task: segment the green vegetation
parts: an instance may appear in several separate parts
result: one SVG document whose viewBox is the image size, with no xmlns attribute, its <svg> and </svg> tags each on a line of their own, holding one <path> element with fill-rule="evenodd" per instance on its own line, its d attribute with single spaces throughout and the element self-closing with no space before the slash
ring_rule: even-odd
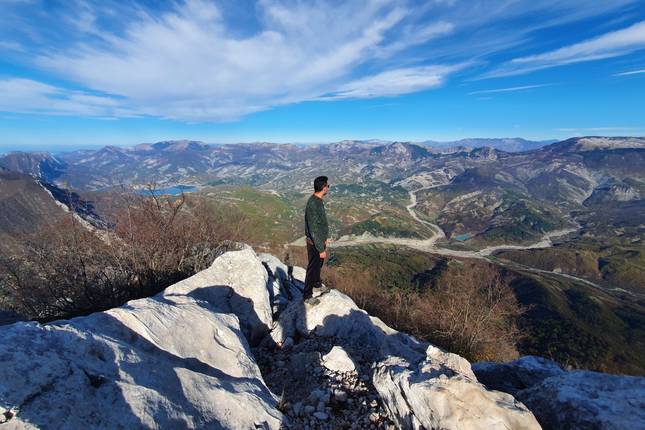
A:
<svg viewBox="0 0 645 430">
<path fill-rule="evenodd" d="M 426 216 L 440 225 L 448 237 L 453 239 L 451 243 L 455 242 L 454 238 L 467 233 L 472 237 L 463 245 L 479 248 L 494 245 L 513 243 L 514 244 L 534 242 L 541 239 L 545 232 L 563 228 L 568 225 L 562 213 L 554 207 L 543 202 L 531 201 L 526 195 L 512 189 L 503 189 L 496 187 L 479 189 L 469 182 L 421 191 L 417 197 L 419 201 L 417 212 Z M 495 181 L 485 180 L 484 184 L 495 185 Z"/>
<path fill-rule="evenodd" d="M 224 185 L 241 186 L 245 186 L 249 187 L 258 186 L 264 184 L 272 179 L 271 175 L 263 174 L 255 174 L 242 177 L 231 177 L 219 179 L 211 180 L 205 183 L 206 186 L 219 186 Z"/>
<path fill-rule="evenodd" d="M 378 199 L 384 203 L 395 206 L 405 206 L 409 201 L 408 191 L 404 188 L 399 186 L 391 186 L 387 183 L 375 181 L 364 184 L 351 183 L 351 184 L 342 183 L 334 185 L 332 191 L 334 198 L 363 199 Z"/>
<path fill-rule="evenodd" d="M 640 241 L 626 244 L 619 238 L 596 238 L 589 237 L 577 239 L 551 248 L 540 249 L 503 251 L 495 255 L 499 258 L 509 260 L 528 266 L 550 271 L 559 271 L 586 279 L 609 288 L 621 288 L 640 294 L 645 293 L 645 244 Z"/>
<path fill-rule="evenodd" d="M 387 183 L 375 182 L 366 185 L 348 184 L 335 184 L 325 203 L 331 234 L 336 237 L 348 234 L 360 234 L 367 232 L 375 235 L 423 238 L 432 235 L 430 229 L 411 218 L 405 207 L 409 201 L 408 193 L 401 187 L 390 188 Z M 310 193 L 286 192 L 276 193 L 246 186 L 228 185 L 221 185 L 203 189 L 201 194 L 221 205 L 238 208 L 248 218 L 249 234 L 257 244 L 271 244 L 276 245 L 292 242 L 303 235 L 303 210 Z"/>
<path fill-rule="evenodd" d="M 350 229 L 351 234 L 358 235 L 368 232 L 376 236 L 386 236 L 396 237 L 415 238 L 419 239 L 430 236 L 432 233 L 430 229 L 420 224 L 408 215 L 404 214 L 385 212 L 385 213 L 374 215 L 370 219 L 353 224 Z"/>
<path fill-rule="evenodd" d="M 601 371 L 641 375 L 645 373 L 645 303 L 627 295 L 623 296 L 606 293 L 596 288 L 554 275 L 532 273 L 479 261 L 447 258 L 391 246 L 369 245 L 369 246 L 336 249 L 330 264 L 335 269 L 351 269 L 339 283 L 369 275 L 373 287 L 393 295 L 385 310 L 374 307 L 373 311 L 389 323 L 397 303 L 393 298 L 405 293 L 414 297 L 423 297 L 446 285 L 454 292 L 468 283 L 463 273 L 471 273 L 470 277 L 477 279 L 489 270 L 494 270 L 500 283 L 508 282 L 520 304 L 525 307 L 525 314 L 517 321 L 523 335 L 516 346 L 519 353 L 546 356 L 564 365 Z M 421 336 L 448 348 L 446 340 L 427 332 Z M 418 329 L 424 326 L 423 317 L 417 315 L 418 327 L 404 327 L 420 336 Z M 358 299 L 365 296 L 365 291 L 356 292 Z M 437 309 L 427 308 L 427 314 L 434 313 Z M 400 314 L 395 321 L 404 323 Z"/>
<path fill-rule="evenodd" d="M 559 229 L 567 225 L 561 221 L 561 215 L 543 206 L 539 206 L 526 200 L 521 200 L 511 199 L 505 196 L 503 200 L 502 207 L 498 209 L 492 218 L 491 227 L 485 230 L 482 234 L 477 236 L 477 239 L 484 240 L 488 243 L 522 243 L 539 239 L 543 236 L 545 232 Z"/>
<path fill-rule="evenodd" d="M 529 273 L 521 273 L 511 284 L 519 301 L 527 306 L 529 310 L 521 321 L 521 327 L 526 335 L 519 347 L 522 353 L 546 356 L 563 364 L 578 368 L 584 368 L 608 372 L 634 374 L 641 375 L 645 373 L 645 303 L 639 302 L 628 296 L 622 297 L 613 296 L 594 288 L 571 282 L 566 282 L 551 276 L 541 276 Z"/>
<path fill-rule="evenodd" d="M 277 194 L 245 186 L 222 186 L 203 189 L 201 194 L 221 205 L 235 208 L 245 215 L 247 221 L 248 235 L 257 243 L 271 243 L 276 244 L 287 243 L 296 239 L 302 235 L 302 216 L 298 207 L 304 207 L 307 195 L 297 193 Z"/>
<path fill-rule="evenodd" d="M 360 247 L 342 248 L 333 251 L 334 259 L 329 265 L 341 267 L 343 266 L 360 268 L 370 271 L 379 287 L 388 289 L 411 290 L 420 291 L 432 279 L 428 277 L 434 267 L 445 265 L 445 259 L 432 254 L 416 252 L 392 246 L 376 245 L 368 245 Z"/>
</svg>

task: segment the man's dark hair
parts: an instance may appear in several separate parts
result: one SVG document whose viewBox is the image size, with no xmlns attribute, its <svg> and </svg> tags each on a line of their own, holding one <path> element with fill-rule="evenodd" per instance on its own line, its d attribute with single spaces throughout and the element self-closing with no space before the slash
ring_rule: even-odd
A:
<svg viewBox="0 0 645 430">
<path fill-rule="evenodd" d="M 319 192 L 322 191 L 325 186 L 328 182 L 328 177 L 326 176 L 320 176 L 315 178 L 314 183 L 314 188 L 315 192 Z"/>
</svg>

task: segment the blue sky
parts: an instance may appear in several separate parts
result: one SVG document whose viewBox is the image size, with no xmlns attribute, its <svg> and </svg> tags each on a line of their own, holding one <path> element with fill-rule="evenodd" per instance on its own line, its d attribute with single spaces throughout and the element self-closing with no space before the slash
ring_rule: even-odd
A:
<svg viewBox="0 0 645 430">
<path fill-rule="evenodd" d="M 533 139 L 565 138 L 576 135 L 645 135 L 645 0 L 577 0 L 487 1 L 483 0 L 385 1 L 182 0 L 141 2 L 68 0 L 0 0 L 0 149 L 54 149 L 113 144 L 124 145 L 183 138 L 215 142 L 267 141 L 284 142 L 325 142 L 345 139 L 450 140 L 468 137 L 500 137 L 517 136 Z"/>
</svg>

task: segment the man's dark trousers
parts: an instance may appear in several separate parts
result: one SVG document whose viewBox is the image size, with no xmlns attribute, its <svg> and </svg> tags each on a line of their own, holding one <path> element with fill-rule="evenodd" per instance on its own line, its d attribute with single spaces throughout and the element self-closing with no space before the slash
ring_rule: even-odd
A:
<svg viewBox="0 0 645 430">
<path fill-rule="evenodd" d="M 308 239 L 307 241 L 308 263 L 306 271 L 305 284 L 303 294 L 303 298 L 306 299 L 312 297 L 313 292 L 313 288 L 322 286 L 320 276 L 322 267 L 325 259 L 320 258 L 320 253 L 312 243 Z"/>
</svg>

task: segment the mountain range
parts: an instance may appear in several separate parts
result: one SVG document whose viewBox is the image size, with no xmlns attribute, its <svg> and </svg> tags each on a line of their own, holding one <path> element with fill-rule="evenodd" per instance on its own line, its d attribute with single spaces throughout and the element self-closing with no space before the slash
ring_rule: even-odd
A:
<svg viewBox="0 0 645 430">
<path fill-rule="evenodd" d="M 256 189 L 280 193 L 308 193 L 314 177 L 325 173 L 340 189 L 331 205 L 346 209 L 354 201 L 368 204 L 390 199 L 384 208 L 398 224 L 409 218 L 409 193 L 414 193 L 416 213 L 422 222 L 398 233 L 420 238 L 434 233 L 423 222 L 441 227 L 447 239 L 479 246 L 536 240 L 547 231 L 599 225 L 598 217 L 622 220 L 621 207 L 630 213 L 642 207 L 645 191 L 645 138 L 625 138 L 583 137 L 554 143 L 526 152 L 506 152 L 489 146 L 472 149 L 460 147 L 451 152 L 438 152 L 426 146 L 409 142 L 345 141 L 332 144 L 305 146 L 265 143 L 214 146 L 194 141 L 167 141 L 130 147 L 107 146 L 98 150 L 84 150 L 61 154 L 13 152 L 0 157 L 0 167 L 37 178 L 42 183 L 83 193 L 103 191 L 125 184 L 139 187 L 153 182 L 160 188 L 189 185 L 202 189 L 220 186 L 250 186 Z M 339 224 L 337 235 L 369 233 L 391 234 L 382 224 L 382 213 L 360 213 L 357 203 L 349 212 L 354 214 Z M 638 222 L 631 227 L 640 228 Z"/>
</svg>

